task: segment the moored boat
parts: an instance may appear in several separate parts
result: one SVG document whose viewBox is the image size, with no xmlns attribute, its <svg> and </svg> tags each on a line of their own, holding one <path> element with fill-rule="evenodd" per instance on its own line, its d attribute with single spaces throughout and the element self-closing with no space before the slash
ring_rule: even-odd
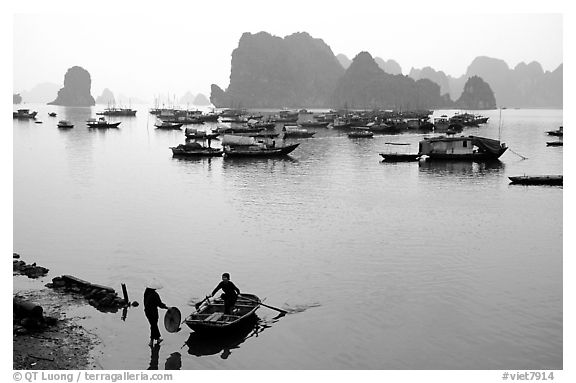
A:
<svg viewBox="0 0 576 383">
<path fill-rule="evenodd" d="M 300 125 L 304 128 L 314 127 L 317 128 L 324 128 L 328 126 L 330 122 L 326 121 L 305 121 L 300 123 Z"/>
<path fill-rule="evenodd" d="M 231 314 L 224 314 L 224 304 L 223 300 L 218 298 L 211 300 L 208 299 L 197 311 L 189 315 L 184 321 L 186 325 L 196 332 L 201 332 L 218 333 L 236 330 L 252 318 L 255 314 L 256 310 L 260 307 L 261 301 L 259 297 L 253 294 L 240 293 Z"/>
<path fill-rule="evenodd" d="M 106 108 L 104 111 L 95 113 L 98 115 L 113 116 L 135 116 L 137 111 L 130 108 L 117 108 L 113 107 L 111 108 Z"/>
<path fill-rule="evenodd" d="M 154 126 L 159 129 L 177 130 L 181 129 L 181 128 L 183 124 L 182 123 L 178 123 L 165 121 L 158 121 Z"/>
<path fill-rule="evenodd" d="M 192 128 L 186 128 L 185 130 L 185 134 L 186 138 L 191 139 L 213 139 L 217 138 L 220 134 L 221 133 L 214 132 L 210 132 L 196 129 Z"/>
<path fill-rule="evenodd" d="M 401 162 L 416 161 L 420 159 L 420 154 L 416 153 L 411 153 L 407 151 L 396 150 L 392 151 L 393 150 L 386 150 L 385 152 L 379 153 L 383 160 L 387 162 Z M 389 147 L 401 148 L 406 147 L 404 148 L 409 148 L 410 144 L 408 143 L 401 143 L 387 142 L 386 145 L 389 145 Z"/>
<path fill-rule="evenodd" d="M 563 175 L 549 175 L 529 176 L 523 175 L 525 176 L 513 176 L 507 177 L 511 180 L 511 184 L 534 185 L 563 185 Z"/>
<path fill-rule="evenodd" d="M 114 122 L 112 123 L 107 121 L 104 117 L 100 117 L 99 119 L 89 118 L 91 119 L 87 120 L 87 124 L 89 128 L 116 128 L 119 126 L 120 122 Z"/>
<path fill-rule="evenodd" d="M 179 156 L 184 157 L 207 157 L 222 156 L 223 152 L 222 149 L 216 148 L 207 147 L 200 144 L 196 142 L 187 142 L 189 143 L 179 145 L 175 147 L 170 147 L 175 157 Z"/>
<path fill-rule="evenodd" d="M 285 138 L 309 138 L 313 136 L 316 132 L 311 132 L 305 129 L 300 129 L 296 127 L 288 126 L 284 126 L 282 130 L 284 139 Z"/>
<path fill-rule="evenodd" d="M 436 160 L 467 160 L 480 161 L 493 160 L 497 159 L 508 149 L 506 145 L 498 140 L 475 136 L 466 136 L 454 137 L 441 136 L 432 138 L 426 138 L 419 143 L 419 156 L 427 156 L 427 159 Z"/>
<path fill-rule="evenodd" d="M 546 145 L 549 146 L 563 146 L 563 141 L 550 141 L 552 142 L 547 142 Z"/>
<path fill-rule="evenodd" d="M 266 157 L 281 156 L 289 154 L 299 146 L 299 144 L 285 145 L 277 145 L 275 140 L 258 141 L 253 137 L 230 135 L 224 135 L 222 141 L 224 153 L 227 157 Z"/>
<path fill-rule="evenodd" d="M 70 121 L 66 120 L 60 120 L 57 125 L 58 128 L 66 129 L 69 128 L 73 128 L 74 126 Z"/>
<path fill-rule="evenodd" d="M 56 117 L 57 115 L 55 112 L 51 112 L 47 114 L 51 117 Z"/>
<path fill-rule="evenodd" d="M 367 129 L 355 128 L 354 130 L 349 133 L 348 132 L 348 137 L 351 138 L 371 138 L 375 135 L 374 134 L 373 132 Z"/>
<path fill-rule="evenodd" d="M 13 118 L 20 119 L 35 119 L 38 112 L 36 111 L 30 112 L 29 109 L 19 109 L 15 112 L 13 112 Z"/>
<path fill-rule="evenodd" d="M 563 136 L 563 126 L 560 126 L 559 129 L 552 131 L 547 131 L 548 136 L 549 135 L 556 136 Z"/>
</svg>

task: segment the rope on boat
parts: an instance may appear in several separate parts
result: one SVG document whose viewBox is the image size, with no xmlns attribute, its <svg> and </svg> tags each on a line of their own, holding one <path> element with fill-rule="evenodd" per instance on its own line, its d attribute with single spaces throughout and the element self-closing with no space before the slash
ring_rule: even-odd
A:
<svg viewBox="0 0 576 383">
<path fill-rule="evenodd" d="M 523 159 L 521 160 L 525 160 L 529 158 L 527 157 L 526 157 L 514 151 L 510 148 L 508 148 L 509 151 L 517 155 Z"/>
</svg>

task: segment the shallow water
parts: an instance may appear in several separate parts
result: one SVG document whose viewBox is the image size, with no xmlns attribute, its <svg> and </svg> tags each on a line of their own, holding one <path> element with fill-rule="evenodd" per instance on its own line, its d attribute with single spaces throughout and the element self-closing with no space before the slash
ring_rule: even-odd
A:
<svg viewBox="0 0 576 383">
<path fill-rule="evenodd" d="M 562 110 L 502 110 L 501 139 L 515 152 L 529 158 L 524 161 L 510 150 L 496 163 L 381 163 L 378 153 L 385 150 L 385 142 L 410 142 L 415 152 L 423 134 L 377 135 L 372 139 L 349 139 L 344 132 L 318 127 L 316 137 L 303 140 L 290 157 L 277 159 L 173 159 L 169 147 L 184 141 L 182 131 L 157 131 L 145 106 L 140 107 L 136 118 L 110 118 L 122 122 L 119 129 L 89 130 L 83 122 L 103 107 L 81 108 L 29 105 L 45 123 L 14 120 L 14 250 L 26 260 L 50 268 L 49 278 L 66 273 L 120 290 L 120 283 L 127 283 L 130 298 L 141 303 L 145 282 L 154 275 L 165 282 L 160 294 L 167 305 L 179 307 L 183 315 L 216 286 L 222 272 L 228 271 L 241 290 L 267 298 L 267 303 L 291 312 L 280 319 L 275 311 L 260 307 L 257 331 L 229 342 L 208 342 L 192 337 L 188 328 L 171 335 L 161 328 L 165 341 L 158 351 L 159 369 L 171 366 L 180 353 L 182 369 L 562 369 L 562 187 L 509 186 L 508 176 L 527 174 L 562 174 L 562 147 L 546 147 L 546 141 L 556 140 L 545 133 L 562 125 Z M 81 323 L 104 340 L 100 364 L 107 369 L 147 369 L 156 356 L 147 345 L 149 333 L 142 307 L 130 309 L 124 322 L 121 313 L 103 314 L 89 306 L 70 315 L 87 316 Z M 467 129 L 463 133 L 498 138 L 498 111 L 486 111 L 491 120 L 484 127 Z M 77 125 L 71 130 L 56 128 L 58 119 L 70 119 Z M 30 287 L 30 282 L 15 278 L 15 290 Z M 47 117 L 48 111 L 57 111 L 58 118 Z"/>
</svg>

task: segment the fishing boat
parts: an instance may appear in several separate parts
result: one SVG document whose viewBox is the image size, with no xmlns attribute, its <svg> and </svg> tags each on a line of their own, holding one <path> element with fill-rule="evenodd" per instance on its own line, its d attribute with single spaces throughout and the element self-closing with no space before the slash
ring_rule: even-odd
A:
<svg viewBox="0 0 576 383">
<path fill-rule="evenodd" d="M 326 121 L 305 121 L 300 123 L 300 125 L 304 128 L 312 128 L 310 127 L 319 128 L 324 128 L 328 126 L 330 122 Z"/>
<path fill-rule="evenodd" d="M 244 324 L 252 319 L 255 314 L 256 310 L 260 307 L 261 301 L 259 297 L 253 294 L 240 293 L 231 314 L 224 314 L 224 303 L 222 299 L 218 298 L 211 300 L 207 298 L 197 311 L 189 315 L 184 321 L 186 325 L 196 332 L 219 333 L 236 330 Z"/>
<path fill-rule="evenodd" d="M 313 136 L 316 132 L 311 132 L 305 129 L 300 129 L 294 126 L 284 126 L 282 130 L 284 139 L 285 138 L 309 138 Z"/>
<path fill-rule="evenodd" d="M 51 112 L 47 114 L 51 117 L 56 117 L 57 115 L 55 112 Z"/>
<path fill-rule="evenodd" d="M 177 130 L 181 129 L 181 128 L 183 124 L 182 123 L 178 123 L 166 121 L 158 121 L 154 126 L 159 129 Z"/>
<path fill-rule="evenodd" d="M 383 161 L 390 162 L 403 162 L 416 161 L 420 159 L 420 154 L 416 153 L 410 153 L 406 151 L 403 151 L 396 149 L 405 147 L 407 148 L 411 145 L 408 143 L 400 143 L 386 142 L 385 144 L 390 146 L 396 148 L 395 150 L 387 150 L 384 152 L 380 153 L 380 155 L 383 159 Z"/>
<path fill-rule="evenodd" d="M 355 128 L 354 130 L 349 133 L 348 132 L 348 137 L 351 138 L 373 138 L 374 134 L 373 132 L 365 128 Z"/>
<path fill-rule="evenodd" d="M 563 136 L 563 126 L 560 126 L 559 129 L 551 131 L 547 131 L 548 136 L 549 135 L 556 136 Z"/>
<path fill-rule="evenodd" d="M 506 145 L 498 140 L 475 136 L 464 136 L 456 137 L 438 136 L 440 137 L 426 138 L 419 142 L 419 156 L 425 156 L 431 160 L 467 160 L 480 161 L 493 160 L 497 159 L 508 149 Z"/>
<path fill-rule="evenodd" d="M 13 118 L 20 119 L 35 119 L 38 112 L 36 111 L 30 112 L 29 109 L 19 109 L 15 112 L 13 112 Z"/>
<path fill-rule="evenodd" d="M 135 116 L 137 111 L 130 108 L 121 108 L 111 107 L 104 109 L 104 111 L 95 113 L 98 115 L 113 116 Z"/>
<path fill-rule="evenodd" d="M 186 128 L 185 131 L 185 135 L 187 139 L 213 139 L 217 138 L 220 134 L 221 133 L 213 132 L 209 132 L 192 128 Z"/>
<path fill-rule="evenodd" d="M 563 185 L 563 175 L 549 175 L 529 176 L 523 175 L 525 176 L 513 176 L 507 177 L 511 180 L 511 184 L 532 185 Z"/>
<path fill-rule="evenodd" d="M 57 125 L 58 128 L 66 129 L 71 128 L 75 127 L 74 126 L 70 121 L 66 120 L 60 120 Z"/>
<path fill-rule="evenodd" d="M 117 128 L 121 122 L 116 122 L 112 123 L 107 121 L 104 117 L 100 117 L 99 119 L 91 118 L 87 120 L 87 124 L 89 128 Z"/>
<path fill-rule="evenodd" d="M 294 144 L 290 145 L 280 146 L 265 144 L 260 145 L 244 146 L 224 146 L 224 154 L 228 157 L 269 157 L 282 156 L 287 155 L 297 148 L 300 144 Z"/>
<path fill-rule="evenodd" d="M 222 149 L 207 147 L 200 144 L 196 142 L 187 142 L 187 143 L 179 145 L 175 147 L 170 147 L 175 157 L 209 157 L 222 156 L 223 152 Z"/>
<path fill-rule="evenodd" d="M 552 142 L 547 142 L 546 145 L 549 146 L 563 146 L 563 141 L 550 141 Z"/>
</svg>

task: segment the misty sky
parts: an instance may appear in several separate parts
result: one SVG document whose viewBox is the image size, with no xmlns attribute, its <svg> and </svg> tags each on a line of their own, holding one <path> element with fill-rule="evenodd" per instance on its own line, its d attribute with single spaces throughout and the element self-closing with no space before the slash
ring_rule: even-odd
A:
<svg viewBox="0 0 576 383">
<path fill-rule="evenodd" d="M 179 8 L 157 1 L 157 13 L 148 7 L 136 8 L 121 7 L 115 12 L 105 12 L 107 5 L 98 1 L 90 10 L 98 13 L 80 13 L 87 8 L 73 8 L 64 13 L 62 8 L 50 8 L 51 13 L 19 14 L 14 15 L 13 85 L 15 92 L 29 89 L 41 82 L 62 83 L 66 69 L 77 64 L 88 70 L 92 77 L 92 93 L 96 98 L 106 86 L 116 93 L 151 100 L 158 94 L 175 94 L 179 97 L 186 92 L 210 94 L 210 84 L 215 83 L 225 89 L 229 82 L 231 54 L 243 32 L 265 31 L 283 37 L 295 32 L 305 31 L 327 43 L 335 54 L 343 53 L 352 59 L 360 51 L 368 51 L 375 57 L 397 60 L 405 75 L 414 67 L 430 66 L 456 77 L 461 76 L 474 58 L 481 55 L 504 59 L 511 68 L 521 62 L 539 61 L 545 70 L 554 70 L 562 61 L 563 17 L 560 13 L 514 14 L 479 13 L 482 7 L 468 13 L 450 13 L 443 9 L 425 13 L 426 8 L 414 7 L 415 13 L 408 13 L 406 7 L 389 9 L 378 2 L 359 1 L 342 3 L 347 6 L 339 6 L 335 3 L 294 1 L 282 3 L 253 1 L 199 3 Z M 450 11 L 464 11 L 455 6 Z"/>
</svg>

